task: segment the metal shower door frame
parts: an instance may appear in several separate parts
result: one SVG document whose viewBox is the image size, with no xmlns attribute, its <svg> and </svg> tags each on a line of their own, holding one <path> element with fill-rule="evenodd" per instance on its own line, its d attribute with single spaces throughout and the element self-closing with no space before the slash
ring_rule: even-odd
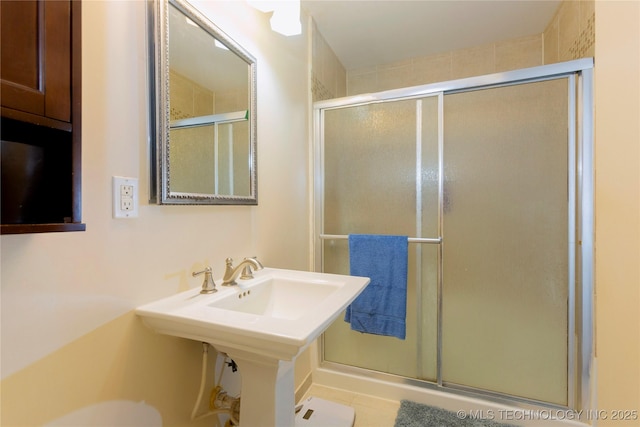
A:
<svg viewBox="0 0 640 427">
<path fill-rule="evenodd" d="M 400 379 L 392 375 L 323 361 L 323 343 L 319 347 L 318 359 L 321 363 L 352 372 L 363 372 L 382 379 L 430 388 L 434 387 L 455 393 L 466 394 L 473 391 L 448 387 L 442 380 L 442 244 L 443 202 L 443 96 L 448 94 L 564 78 L 569 79 L 569 121 L 578 125 L 569 127 L 568 138 L 569 235 L 568 326 L 568 409 L 589 410 L 592 406 L 594 347 L 593 263 L 594 243 L 594 186 L 593 81 L 593 58 L 578 60 L 450 81 L 316 102 L 313 107 L 313 199 L 312 220 L 315 228 L 312 236 L 314 269 L 322 272 L 322 239 L 346 238 L 346 236 L 324 235 L 323 209 L 324 205 L 323 173 L 324 169 L 324 111 L 385 102 L 438 96 L 438 163 L 439 167 L 438 186 L 438 236 L 429 238 L 415 237 L 413 242 L 438 244 L 438 292 L 437 383 L 407 378 Z M 512 398 L 495 393 L 481 393 L 490 400 L 515 402 L 526 406 L 538 406 L 546 403 L 520 398 Z"/>
</svg>

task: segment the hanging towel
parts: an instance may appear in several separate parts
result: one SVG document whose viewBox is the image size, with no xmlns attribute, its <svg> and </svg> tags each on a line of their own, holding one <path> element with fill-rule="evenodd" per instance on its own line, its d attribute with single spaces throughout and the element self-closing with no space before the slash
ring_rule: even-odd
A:
<svg viewBox="0 0 640 427">
<path fill-rule="evenodd" d="M 351 323 L 351 330 L 380 335 L 394 336 L 400 339 L 405 339 L 406 323 L 408 240 L 407 236 L 394 236 L 350 234 L 349 236 L 350 275 L 362 276 L 371 278 L 370 283 L 346 310 L 345 321 Z"/>
</svg>

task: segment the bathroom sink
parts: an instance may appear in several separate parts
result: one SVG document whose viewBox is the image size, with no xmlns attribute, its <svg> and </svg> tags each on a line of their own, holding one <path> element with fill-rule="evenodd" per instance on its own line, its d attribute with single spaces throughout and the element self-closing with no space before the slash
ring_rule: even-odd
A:
<svg viewBox="0 0 640 427">
<path fill-rule="evenodd" d="M 291 270 L 266 268 L 254 272 L 254 279 L 239 280 L 237 286 L 225 287 L 218 285 L 218 292 L 211 294 L 201 294 L 199 287 L 139 307 L 136 312 L 150 328 L 160 333 L 211 343 L 215 347 L 233 347 L 282 360 L 291 360 L 321 334 L 339 314 L 350 304 L 369 282 L 368 278 Z"/>
<path fill-rule="evenodd" d="M 265 268 L 254 272 L 254 279 L 238 280 L 238 285 L 229 287 L 218 286 L 216 293 L 203 294 L 196 288 L 139 307 L 136 312 L 147 326 L 159 333 L 210 343 L 219 351 L 225 353 L 238 364 L 242 380 L 240 415 L 240 427 L 294 427 L 294 358 L 314 341 L 358 295 L 369 282 L 369 278 L 279 269 Z"/>
</svg>

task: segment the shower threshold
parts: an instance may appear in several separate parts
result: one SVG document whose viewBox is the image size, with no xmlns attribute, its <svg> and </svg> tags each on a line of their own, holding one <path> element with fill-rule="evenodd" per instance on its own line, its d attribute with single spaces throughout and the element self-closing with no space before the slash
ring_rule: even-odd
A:
<svg viewBox="0 0 640 427">
<path fill-rule="evenodd" d="M 515 424 L 526 427 L 585 427 L 588 422 L 588 414 L 584 411 L 577 411 L 566 407 L 533 400 L 446 383 L 440 385 L 434 382 L 410 378 L 332 362 L 324 361 L 313 371 L 313 383 L 319 385 L 389 400 L 407 400 L 441 408 L 463 416 L 490 419 L 499 422 Z"/>
</svg>

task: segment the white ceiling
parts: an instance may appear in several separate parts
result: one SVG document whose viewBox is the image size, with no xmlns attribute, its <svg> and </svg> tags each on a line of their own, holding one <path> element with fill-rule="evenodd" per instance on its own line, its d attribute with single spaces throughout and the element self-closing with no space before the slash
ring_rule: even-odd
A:
<svg viewBox="0 0 640 427">
<path fill-rule="evenodd" d="M 542 33 L 555 14 L 561 0 L 378 0 L 301 0 L 302 8 L 313 17 L 321 33 L 347 70 L 393 62 L 417 56 L 422 56 L 476 46 L 483 44 Z"/>
</svg>

